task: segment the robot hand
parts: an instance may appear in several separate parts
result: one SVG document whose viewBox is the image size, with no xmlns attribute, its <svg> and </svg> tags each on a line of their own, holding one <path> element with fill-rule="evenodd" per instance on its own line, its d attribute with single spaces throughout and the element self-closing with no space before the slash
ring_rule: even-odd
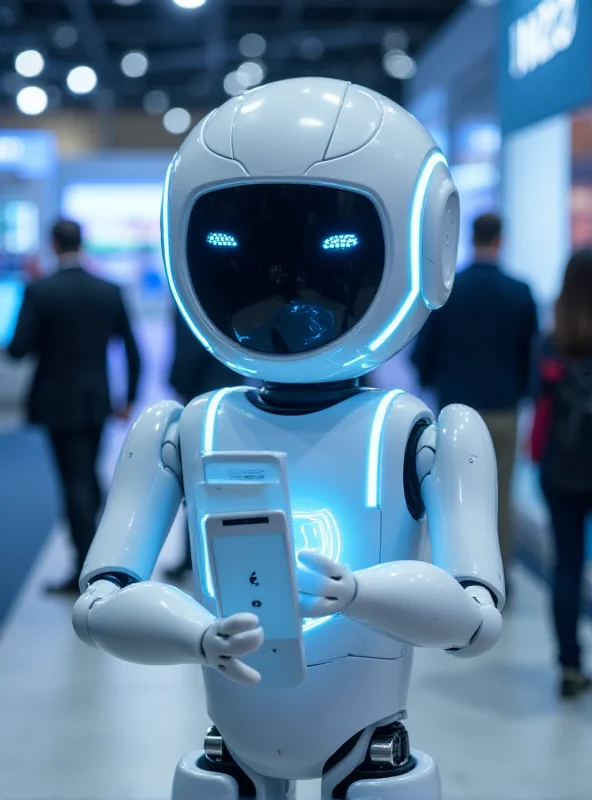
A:
<svg viewBox="0 0 592 800">
<path fill-rule="evenodd" d="M 356 593 L 356 581 L 352 572 L 346 567 L 315 551 L 301 551 L 298 555 L 299 564 L 297 576 L 298 586 L 300 593 L 300 609 L 303 617 L 323 617 L 343 612 L 351 603 Z"/>
<path fill-rule="evenodd" d="M 502 617 L 500 611 L 496 607 L 491 593 L 481 585 L 470 585 L 465 588 L 465 593 L 481 606 L 482 621 L 479 628 L 467 646 L 460 649 L 452 648 L 447 651 L 452 655 L 461 658 L 471 658 L 482 654 L 490 650 L 500 638 L 502 630 Z"/>
<path fill-rule="evenodd" d="M 256 615 L 248 613 L 239 613 L 225 619 L 218 619 L 209 626 L 204 635 L 202 646 L 207 665 L 222 673 L 230 680 L 237 683 L 254 686 L 260 682 L 261 677 L 260 673 L 240 661 L 238 657 L 249 655 L 260 648 L 264 639 L 263 629 L 259 625 L 259 620 Z"/>
</svg>

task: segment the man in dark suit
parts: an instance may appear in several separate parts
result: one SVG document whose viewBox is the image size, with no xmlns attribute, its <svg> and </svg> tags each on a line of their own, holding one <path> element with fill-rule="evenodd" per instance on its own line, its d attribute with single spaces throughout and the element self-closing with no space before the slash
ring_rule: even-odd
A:
<svg viewBox="0 0 592 800">
<path fill-rule="evenodd" d="M 104 423 L 112 412 L 107 373 L 107 350 L 109 341 L 116 337 L 124 341 L 128 366 L 128 387 L 127 404 L 117 415 L 127 419 L 136 396 L 140 367 L 138 350 L 119 288 L 86 272 L 81 265 L 82 240 L 80 227 L 75 221 L 60 220 L 52 228 L 52 243 L 60 267 L 55 274 L 32 283 L 26 289 L 14 335 L 8 351 L 14 359 L 34 355 L 38 361 L 28 400 L 28 416 L 31 424 L 44 426 L 48 431 L 62 483 L 71 536 L 76 554 L 75 571 L 66 582 L 47 590 L 61 592 L 75 592 L 80 571 L 94 535 L 102 497 L 96 470 L 96 464 Z"/>
<path fill-rule="evenodd" d="M 499 267 L 499 258 L 502 241 L 502 223 L 497 214 L 485 214 L 474 220 L 473 237 L 475 261 L 468 269 L 458 275 L 448 303 L 432 315 L 418 336 L 412 356 L 422 386 L 435 389 L 441 407 L 453 403 L 467 404 L 481 413 L 491 433 L 498 463 L 500 545 L 505 566 L 509 565 L 511 554 L 511 484 L 516 450 L 518 406 L 521 400 L 529 395 L 534 341 L 538 330 L 536 307 L 529 286 L 503 273 Z"/>
<path fill-rule="evenodd" d="M 191 331 L 175 306 L 174 327 L 174 352 L 169 379 L 169 383 L 178 395 L 181 402 L 185 405 L 197 396 L 222 388 L 243 385 L 243 378 L 220 362 L 203 347 Z M 166 577 L 172 580 L 178 580 L 192 568 L 188 531 L 186 531 L 184 556 L 179 564 L 166 572 Z"/>
</svg>

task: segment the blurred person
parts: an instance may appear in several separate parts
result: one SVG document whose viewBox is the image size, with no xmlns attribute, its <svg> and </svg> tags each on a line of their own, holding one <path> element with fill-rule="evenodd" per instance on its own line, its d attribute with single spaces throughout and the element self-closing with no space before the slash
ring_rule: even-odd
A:
<svg viewBox="0 0 592 800">
<path fill-rule="evenodd" d="M 558 648 L 558 660 L 561 671 L 560 692 L 563 697 L 573 697 L 592 686 L 591 678 L 582 672 L 578 627 L 580 613 L 585 552 L 585 521 L 592 508 L 592 249 L 574 253 L 567 266 L 562 289 L 555 307 L 555 331 L 543 343 L 540 367 L 540 387 L 536 407 L 532 438 L 532 459 L 540 464 L 541 486 L 549 509 L 555 548 L 555 561 L 553 585 L 553 618 Z"/>
<path fill-rule="evenodd" d="M 237 386 L 243 383 L 243 378 L 220 362 L 203 347 L 194 335 L 175 305 L 173 358 L 169 379 L 170 384 L 177 394 L 181 402 L 185 405 L 198 396 L 221 388 Z M 184 554 L 179 564 L 164 572 L 169 580 L 179 580 L 192 568 L 189 533 L 187 523 L 185 523 Z"/>
<path fill-rule="evenodd" d="M 51 242 L 58 261 L 58 271 L 27 286 L 13 338 L 7 352 L 16 359 L 31 355 L 38 360 L 28 399 L 28 419 L 31 424 L 44 426 L 48 431 L 63 489 L 67 517 L 76 559 L 73 574 L 64 582 L 47 588 L 51 592 L 77 592 L 79 574 L 94 535 L 102 498 L 96 465 L 104 423 L 112 411 L 107 374 L 107 350 L 109 341 L 116 337 L 122 339 L 126 350 L 128 369 L 127 405 L 118 410 L 117 416 L 127 420 L 136 396 L 140 370 L 140 357 L 119 287 L 90 274 L 83 268 L 81 227 L 75 221 L 59 220 L 51 230 Z"/>
<path fill-rule="evenodd" d="M 492 437 L 498 464 L 498 489 L 500 547 L 506 572 L 510 564 L 512 553 L 511 485 L 517 444 L 518 404 L 530 394 L 534 345 L 538 331 L 537 311 L 529 286 L 505 274 L 500 267 L 500 253 L 502 245 L 502 222 L 497 214 L 489 213 L 477 217 L 473 224 L 474 263 L 457 276 L 449 301 L 442 309 L 432 314 L 418 336 L 411 358 L 417 369 L 420 383 L 425 388 L 435 391 L 441 408 L 458 402 L 477 409 L 487 425 Z M 512 587 L 506 579 L 507 595 Z"/>
</svg>

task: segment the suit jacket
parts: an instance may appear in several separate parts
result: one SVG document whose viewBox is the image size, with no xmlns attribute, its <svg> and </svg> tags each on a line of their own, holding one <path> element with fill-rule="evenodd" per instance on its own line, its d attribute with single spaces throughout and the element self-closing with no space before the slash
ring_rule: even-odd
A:
<svg viewBox="0 0 592 800">
<path fill-rule="evenodd" d="M 191 331 L 175 307 L 174 328 L 174 355 L 170 373 L 169 382 L 182 399 L 188 401 L 204 393 L 226 387 L 238 386 L 244 383 L 243 378 L 220 362 L 203 347 Z"/>
<path fill-rule="evenodd" d="M 68 267 L 29 285 L 25 292 L 13 339 L 8 350 L 12 357 L 21 358 L 30 355 L 36 356 L 38 361 L 28 399 L 29 422 L 53 428 L 73 428 L 102 424 L 111 411 L 107 366 L 107 352 L 109 341 L 118 336 L 125 345 L 128 367 L 128 400 L 131 405 L 136 396 L 140 367 L 140 358 L 120 289 L 78 267 Z"/>
<path fill-rule="evenodd" d="M 412 357 L 423 386 L 432 388 L 437 392 L 441 406 L 456 403 L 466 404 L 480 411 L 502 411 L 515 410 L 519 401 L 530 394 L 533 371 L 532 364 L 534 345 L 538 327 L 536 307 L 528 285 L 505 274 L 496 265 L 477 263 L 458 275 L 449 300 L 445 306 L 432 314 L 417 338 Z"/>
</svg>

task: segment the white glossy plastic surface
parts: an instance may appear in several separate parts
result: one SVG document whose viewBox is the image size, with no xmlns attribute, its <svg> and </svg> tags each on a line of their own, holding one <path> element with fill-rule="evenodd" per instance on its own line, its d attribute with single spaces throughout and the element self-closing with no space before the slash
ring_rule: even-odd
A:
<svg viewBox="0 0 592 800">
<path fill-rule="evenodd" d="M 450 574 L 428 563 L 416 561 L 398 561 L 380 565 L 355 573 L 357 591 L 353 601 L 344 613 L 348 616 L 364 623 L 395 638 L 417 646 L 426 647 L 450 648 L 467 646 L 483 622 L 480 607 Z"/>
<path fill-rule="evenodd" d="M 335 80 L 318 78 L 289 80 L 260 87 L 239 98 L 233 98 L 191 132 L 178 151 L 167 174 L 163 202 L 163 253 L 171 290 L 187 322 L 200 341 L 222 361 L 243 375 L 286 383 L 322 382 L 359 376 L 380 365 L 407 344 L 423 324 L 429 313 L 421 288 L 430 285 L 432 270 L 442 276 L 442 264 L 423 257 L 424 233 L 433 226 L 443 232 L 440 182 L 450 173 L 433 139 L 411 115 L 387 98 L 366 89 Z M 286 181 L 337 186 L 361 192 L 374 202 L 382 222 L 386 250 L 384 276 L 375 299 L 361 321 L 336 342 L 308 353 L 280 357 L 251 352 L 222 335 L 205 315 L 189 279 L 185 243 L 187 217 L 199 194 L 236 184 Z"/>
<path fill-rule="evenodd" d="M 447 167 L 439 163 L 435 170 L 429 187 L 422 228 L 423 263 L 422 274 L 422 294 L 428 307 L 434 311 L 444 305 L 451 293 L 455 277 L 460 231 L 460 200 Z"/>
<path fill-rule="evenodd" d="M 181 503 L 182 491 L 178 477 L 163 465 L 162 450 L 170 429 L 180 418 L 183 407 L 174 401 L 161 401 L 147 408 L 134 424 L 127 437 L 120 455 L 105 509 L 99 528 L 85 561 L 80 578 L 80 589 L 83 593 L 91 579 L 106 572 L 126 573 L 136 580 L 147 580 L 151 575 L 158 556 Z"/>
<path fill-rule="evenodd" d="M 202 640 L 207 629 L 213 620 L 212 616 L 188 595 L 175 588 L 159 583 L 148 581 L 133 584 L 124 589 L 113 591 L 113 585 L 106 581 L 99 581 L 77 600 L 74 612 L 75 631 L 85 640 L 90 639 L 94 645 L 122 660 L 140 664 L 159 665 L 191 663 L 202 664 L 207 663 L 202 648 Z"/>
<path fill-rule="evenodd" d="M 452 405 L 443 410 L 438 420 L 438 439 L 433 470 L 422 482 L 422 496 L 426 507 L 429 524 L 433 562 L 452 575 L 459 581 L 480 583 L 491 591 L 500 611 L 505 603 L 505 589 L 497 526 L 497 463 L 489 431 L 480 416 L 470 408 L 460 405 Z"/>
</svg>

